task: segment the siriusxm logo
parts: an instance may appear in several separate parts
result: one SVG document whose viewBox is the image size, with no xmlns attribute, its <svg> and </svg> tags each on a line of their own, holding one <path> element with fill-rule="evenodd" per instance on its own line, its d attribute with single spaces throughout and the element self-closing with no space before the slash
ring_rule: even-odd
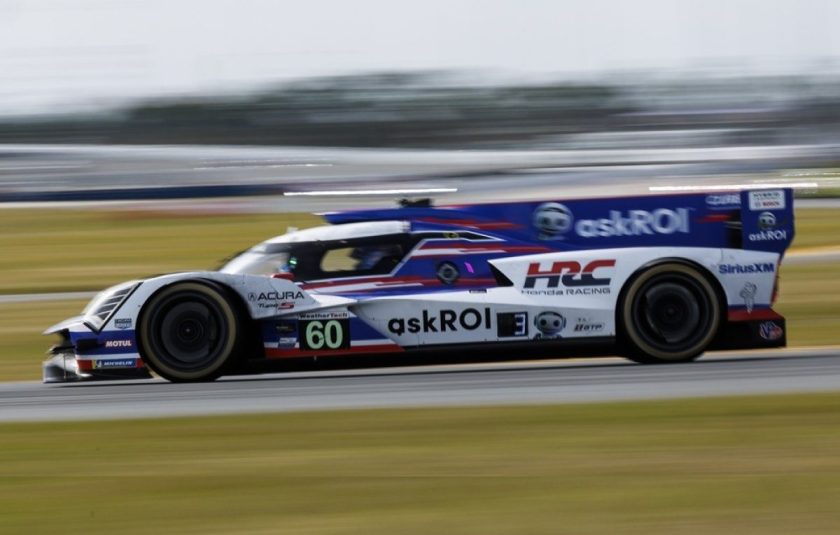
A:
<svg viewBox="0 0 840 535">
<path fill-rule="evenodd" d="M 775 272 L 775 265 L 770 262 L 765 263 L 741 264 L 722 264 L 718 266 L 719 273 L 723 275 L 746 274 L 767 273 L 771 273 Z"/>
<path fill-rule="evenodd" d="M 689 233 L 690 227 L 689 208 L 683 208 L 671 209 L 662 208 L 651 211 L 643 210 L 630 210 L 625 214 L 616 210 L 611 210 L 608 218 L 579 220 L 575 225 L 575 230 L 579 236 L 587 238 L 604 237 L 635 236 L 661 234 Z"/>
</svg>

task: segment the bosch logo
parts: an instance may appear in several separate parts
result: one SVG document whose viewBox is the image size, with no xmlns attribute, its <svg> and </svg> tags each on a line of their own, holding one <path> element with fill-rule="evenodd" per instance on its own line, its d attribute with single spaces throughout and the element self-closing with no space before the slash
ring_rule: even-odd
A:
<svg viewBox="0 0 840 535">
<path fill-rule="evenodd" d="M 565 205 L 558 203 L 551 202 L 540 205 L 535 211 L 533 215 L 533 224 L 538 229 L 540 239 L 553 239 L 567 232 L 572 228 L 572 224 L 574 219 L 572 213 Z"/>
<path fill-rule="evenodd" d="M 782 190 L 766 190 L 764 191 L 754 191 L 749 193 L 749 209 L 754 211 L 763 210 L 775 210 L 784 209 L 786 206 L 784 191 Z"/>
</svg>

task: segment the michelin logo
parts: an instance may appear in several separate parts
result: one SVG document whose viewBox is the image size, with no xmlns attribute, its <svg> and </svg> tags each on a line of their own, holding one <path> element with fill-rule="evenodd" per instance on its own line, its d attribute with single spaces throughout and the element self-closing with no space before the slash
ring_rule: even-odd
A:
<svg viewBox="0 0 840 535">
<path fill-rule="evenodd" d="M 136 367 L 136 359 L 110 359 L 108 360 L 94 360 L 94 369 L 113 368 L 132 368 Z"/>
</svg>

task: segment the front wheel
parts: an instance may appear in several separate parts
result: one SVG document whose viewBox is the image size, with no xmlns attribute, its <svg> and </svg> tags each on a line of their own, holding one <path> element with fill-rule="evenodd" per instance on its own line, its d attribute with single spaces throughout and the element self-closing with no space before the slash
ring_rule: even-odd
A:
<svg viewBox="0 0 840 535">
<path fill-rule="evenodd" d="M 144 307 L 139 320 L 138 339 L 142 357 L 147 365 L 160 376 L 174 382 L 210 381 L 216 379 L 228 369 L 234 360 L 242 330 L 241 323 L 235 308 L 222 289 L 216 286 L 197 282 L 180 282 L 164 288 L 150 298 Z"/>
<path fill-rule="evenodd" d="M 693 360 L 701 354 L 716 336 L 721 320 L 721 307 L 717 294 L 708 279 L 692 266 L 677 263 L 666 263 L 649 268 L 631 281 L 619 306 L 620 341 L 624 344 L 625 356 L 637 362 L 650 363 L 682 362 Z"/>
</svg>

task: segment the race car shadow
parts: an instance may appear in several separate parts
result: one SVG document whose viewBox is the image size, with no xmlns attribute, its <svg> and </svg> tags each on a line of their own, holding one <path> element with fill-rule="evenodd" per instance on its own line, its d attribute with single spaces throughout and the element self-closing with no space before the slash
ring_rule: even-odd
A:
<svg viewBox="0 0 840 535">
<path fill-rule="evenodd" d="M 605 350 L 604 346 L 593 343 L 591 348 L 579 347 L 572 353 L 547 350 L 518 357 L 488 353 L 478 355 L 450 354 L 444 351 L 427 352 L 423 355 L 387 356 L 353 357 L 352 363 L 340 357 L 301 360 L 297 362 L 292 361 L 260 363 L 241 374 L 249 377 L 226 376 L 224 382 L 292 380 L 346 378 L 348 374 L 334 375 L 327 372 L 346 371 L 361 371 L 351 376 L 361 378 L 375 376 L 382 373 L 363 373 L 367 369 L 387 369 L 389 376 L 494 373 L 502 371 L 513 373 L 519 372 L 528 373 L 538 370 L 566 370 L 630 368 L 641 370 L 661 369 L 665 367 L 684 366 L 714 366 L 752 362 L 787 360 L 798 357 L 783 355 L 746 355 L 742 357 L 708 358 L 683 363 L 639 364 L 619 356 L 615 347 Z M 274 375 L 261 377 L 253 374 L 272 373 L 293 373 L 298 372 L 326 372 L 322 374 L 307 377 Z M 515 367 L 517 362 L 524 363 L 534 361 L 555 361 L 551 363 Z M 456 368 L 457 365 L 471 365 L 475 364 L 495 364 L 500 366 Z M 431 368 L 436 366 L 453 366 L 445 369 Z M 401 373 L 397 368 L 407 368 Z M 533 345 L 528 350 L 533 352 Z"/>
<path fill-rule="evenodd" d="M 424 376 L 488 373 L 530 373 L 538 371 L 630 368 L 639 371 L 688 366 L 716 367 L 773 361 L 781 362 L 804 358 L 813 359 L 837 359 L 838 355 L 831 354 L 787 355 L 748 354 L 715 359 L 714 353 L 691 362 L 668 364 L 640 364 L 627 360 L 617 361 L 616 350 L 604 350 L 603 346 L 590 348 L 580 347 L 571 354 L 549 350 L 534 352 L 532 345 L 527 356 L 494 355 L 492 351 L 481 354 L 454 354 L 444 350 L 427 351 L 400 357 L 376 355 L 364 357 L 343 357 L 298 359 L 294 361 L 266 362 L 252 363 L 238 374 L 224 376 L 220 381 L 224 383 L 324 380 L 374 377 L 384 374 L 380 372 L 365 373 L 364 370 L 387 370 L 388 376 Z M 87 387 L 125 387 L 172 384 L 162 379 L 157 378 L 149 380 L 109 381 L 64 383 L 60 386 Z M 489 364 L 491 367 L 471 367 L 459 368 L 455 365 Z M 515 367 L 519 363 L 531 362 L 528 366 Z M 183 385 L 208 384 L 204 383 L 179 383 Z M 307 372 L 317 372 L 313 375 L 299 376 Z M 546 364 L 534 364 L 534 361 L 546 361 Z M 453 366 L 443 369 L 434 366 Z M 337 374 L 329 372 L 357 372 Z M 609 361 L 603 357 L 612 357 Z M 286 373 L 293 375 L 277 375 Z"/>
</svg>

